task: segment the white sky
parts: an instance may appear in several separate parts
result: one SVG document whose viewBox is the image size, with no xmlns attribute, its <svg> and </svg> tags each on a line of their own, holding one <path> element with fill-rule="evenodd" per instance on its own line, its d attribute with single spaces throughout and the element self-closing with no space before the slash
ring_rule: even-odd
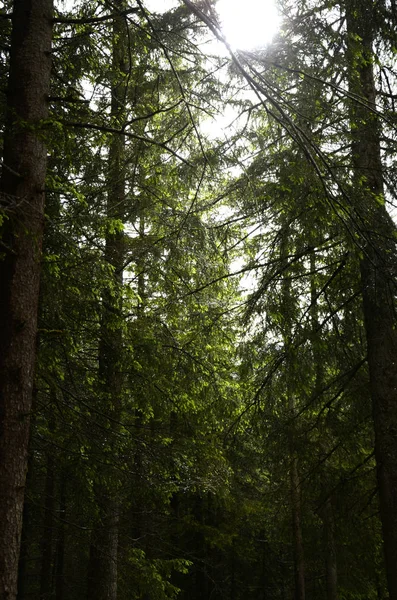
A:
<svg viewBox="0 0 397 600">
<path fill-rule="evenodd" d="M 222 22 L 223 31 L 228 41 L 234 49 L 243 49 L 248 50 L 258 46 L 263 46 L 269 43 L 277 32 L 279 25 L 279 19 L 275 5 L 275 0 L 218 0 L 216 7 Z M 146 0 L 144 5 L 154 12 L 162 12 L 176 6 L 180 3 L 178 0 Z"/>
<path fill-rule="evenodd" d="M 277 32 L 279 25 L 279 19 L 274 0 L 219 0 L 216 6 L 222 22 L 222 27 L 225 35 L 229 43 L 236 49 L 248 50 L 258 46 L 263 46 L 269 43 Z"/>
</svg>

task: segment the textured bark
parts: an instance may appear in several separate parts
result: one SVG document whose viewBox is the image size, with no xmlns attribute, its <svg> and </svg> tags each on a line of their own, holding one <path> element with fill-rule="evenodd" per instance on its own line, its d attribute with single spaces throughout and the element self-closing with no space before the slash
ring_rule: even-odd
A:
<svg viewBox="0 0 397 600">
<path fill-rule="evenodd" d="M 395 304 L 396 282 L 395 278 L 396 268 L 395 226 L 388 214 L 383 201 L 384 195 L 378 119 L 374 112 L 376 95 L 372 63 L 374 30 L 374 5 L 372 0 L 346 0 L 346 17 L 350 59 L 349 86 L 351 92 L 358 94 L 362 101 L 354 104 L 351 111 L 352 131 L 352 161 L 357 194 L 355 200 L 361 226 L 360 232 L 363 246 L 363 254 L 361 260 L 361 277 L 364 315 L 368 352 L 368 360 L 375 435 L 375 450 L 387 577 L 390 600 L 397 600 L 397 370 L 396 366 L 397 348 L 397 336 Z"/>
<path fill-rule="evenodd" d="M 23 512 L 23 524 L 21 536 L 20 552 L 18 568 L 18 587 L 17 600 L 24 600 L 26 592 L 28 559 L 29 555 L 29 544 L 31 533 L 31 520 L 32 505 L 27 493 L 25 494 Z M 28 490 L 32 479 L 33 463 L 33 457 L 31 452 L 29 452 L 28 467 L 25 488 Z"/>
<path fill-rule="evenodd" d="M 18 567 L 18 582 L 17 589 L 18 587 L 17 600 L 24 600 L 26 592 L 27 567 L 28 555 L 28 537 L 30 521 L 30 503 L 25 499 L 23 510 L 23 525 L 21 537 L 20 552 Z"/>
<path fill-rule="evenodd" d="M 4 141 L 3 166 L 0 187 L 1 202 L 5 209 L 5 215 L 0 234 L 0 478 L 0 599 L 9 600 L 16 598 L 18 563 L 20 543 L 32 397 L 39 288 L 40 258 L 43 230 L 44 200 L 44 185 L 46 173 L 46 146 L 42 122 L 48 115 L 47 100 L 49 89 L 51 62 L 52 12 L 52 0 L 19 0 L 14 2 L 7 104 L 7 117 Z"/>
</svg>

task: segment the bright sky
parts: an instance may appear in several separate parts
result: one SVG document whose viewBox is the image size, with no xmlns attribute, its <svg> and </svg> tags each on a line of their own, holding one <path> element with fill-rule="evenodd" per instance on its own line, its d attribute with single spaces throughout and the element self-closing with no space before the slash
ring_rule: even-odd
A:
<svg viewBox="0 0 397 600">
<path fill-rule="evenodd" d="M 222 27 L 225 35 L 228 41 L 234 49 L 248 50 L 259 46 L 263 46 L 269 43 L 277 32 L 279 25 L 279 19 L 274 0 L 219 0 L 216 6 L 222 22 Z"/>
<path fill-rule="evenodd" d="M 275 0 L 218 0 L 216 5 L 217 11 L 220 16 L 222 23 L 223 32 L 231 46 L 235 49 L 249 50 L 259 46 L 263 46 L 271 42 L 272 38 L 277 32 L 279 25 L 279 20 L 275 5 Z M 178 0 L 146 0 L 145 5 L 151 10 L 158 12 L 162 12 L 174 6 L 178 6 Z"/>
</svg>

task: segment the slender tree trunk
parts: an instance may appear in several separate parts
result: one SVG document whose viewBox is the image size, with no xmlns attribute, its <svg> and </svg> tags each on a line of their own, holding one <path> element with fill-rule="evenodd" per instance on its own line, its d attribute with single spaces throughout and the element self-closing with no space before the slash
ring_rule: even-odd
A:
<svg viewBox="0 0 397 600">
<path fill-rule="evenodd" d="M 112 460 L 117 460 L 117 438 L 122 408 L 122 398 L 123 378 L 122 374 L 123 340 L 121 323 L 122 311 L 122 294 L 124 259 L 124 234 L 120 228 L 125 220 L 125 143 L 123 135 L 113 135 L 109 150 L 109 188 L 107 200 L 107 216 L 109 220 L 109 227 L 105 242 L 105 258 L 112 269 L 114 279 L 111 285 L 103 291 L 103 304 L 101 330 L 99 349 L 99 378 L 101 386 L 100 394 L 103 404 L 102 412 L 107 414 L 109 419 L 106 425 L 108 431 L 104 445 Z M 117 581 L 119 508 L 119 483 L 111 472 L 107 474 L 98 473 L 95 489 L 99 512 L 99 519 L 94 530 L 91 544 L 89 564 L 88 600 L 117 600 Z M 111 99 L 111 117 L 115 127 L 122 128 L 125 119 L 126 101 L 126 39 L 128 34 L 124 18 L 121 14 L 125 5 L 124 0 L 116 0 L 115 7 L 120 13 L 115 18 L 113 24 L 113 49 Z"/>
<path fill-rule="evenodd" d="M 40 599 L 43 600 L 50 597 L 52 585 L 52 568 L 53 554 L 54 496 L 55 489 L 54 480 L 55 475 L 54 472 L 55 463 L 53 455 L 48 452 L 47 461 L 47 467 L 45 487 L 45 500 L 43 528 L 41 547 L 42 554 L 41 561 L 40 588 Z"/>
<path fill-rule="evenodd" d="M 296 420 L 296 405 L 293 384 L 293 371 L 294 357 L 290 355 L 286 369 L 286 392 L 290 422 L 288 433 L 289 471 L 292 529 L 292 538 L 294 558 L 294 600 L 305 600 L 305 564 L 301 517 L 301 485 L 299 471 L 299 463 L 296 445 L 297 441 Z M 282 287 L 282 299 L 284 318 L 284 343 L 288 353 L 291 346 L 292 327 L 291 310 L 291 283 L 287 272 Z M 288 251 L 288 223 L 285 224 L 284 240 L 281 250 L 282 259 L 287 261 Z"/>
<path fill-rule="evenodd" d="M 327 600 L 337 600 L 338 596 L 337 588 L 337 569 L 336 552 L 335 531 L 335 527 L 332 503 L 332 500 L 329 496 L 325 502 L 323 518 L 326 558 L 326 578 Z"/>
<path fill-rule="evenodd" d="M 294 594 L 295 600 L 305 600 L 305 567 L 303 541 L 301 519 L 301 487 L 298 466 L 298 462 L 293 445 L 293 440 L 290 439 L 290 479 L 291 501 L 292 523 L 292 529 L 294 553 L 294 570 L 295 592 Z"/>
<path fill-rule="evenodd" d="M 5 600 L 15 599 L 17 591 L 17 578 L 28 448 L 35 356 L 40 267 L 44 209 L 44 187 L 46 172 L 46 146 L 41 123 L 48 115 L 47 100 L 50 82 L 52 23 L 52 0 L 19 0 L 14 2 L 7 104 L 7 118 L 4 142 L 3 166 L 0 184 L 1 203 L 6 207 L 0 234 L 0 391 L 0 599 Z"/>
<path fill-rule="evenodd" d="M 327 600 L 337 600 L 338 595 L 337 590 L 337 571 L 335 529 L 335 525 L 332 502 L 332 498 L 328 495 L 321 513 L 323 525 L 325 553 L 326 587 Z M 311 316 L 312 338 L 312 359 L 314 366 L 314 388 L 313 393 L 315 402 L 319 400 L 324 383 L 324 365 L 322 357 L 319 351 L 321 343 L 319 320 L 318 291 L 315 279 L 316 267 L 316 257 L 313 251 L 310 257 L 311 285 Z M 319 445 L 323 455 L 326 456 L 329 450 L 327 442 L 328 432 L 325 422 L 321 432 L 321 441 Z M 321 480 L 326 493 L 328 493 L 329 483 L 324 466 L 324 472 L 321 473 Z M 318 244 L 319 240 L 313 238 L 312 242 L 314 247 Z"/>
<path fill-rule="evenodd" d="M 230 596 L 230 600 L 236 600 L 236 556 L 235 543 L 235 539 L 233 538 L 232 542 L 230 567 L 231 573 L 231 579 Z"/>
<path fill-rule="evenodd" d="M 88 600 L 115 600 L 117 596 L 118 539 L 119 509 L 118 503 L 109 497 L 105 497 L 102 489 L 100 490 L 102 505 L 98 507 L 101 517 L 94 530 L 90 549 L 88 583 Z"/>
<path fill-rule="evenodd" d="M 295 600 L 305 600 L 305 563 L 303 542 L 301 508 L 301 484 L 299 470 L 299 462 L 296 449 L 296 426 L 295 422 L 296 416 L 296 409 L 294 395 L 288 380 L 288 406 L 291 422 L 288 433 L 289 469 L 291 507 L 292 529 L 292 536 L 294 556 L 294 596 Z M 287 373 L 287 378 L 291 378 L 291 373 Z"/>
<path fill-rule="evenodd" d="M 67 506 L 66 503 L 66 484 L 67 480 L 66 476 L 66 472 L 62 472 L 60 484 L 60 499 L 59 518 L 59 522 L 57 534 L 56 553 L 55 585 L 55 594 L 56 600 L 63 600 L 64 596 L 64 568 L 65 546 L 65 523 Z"/>
<path fill-rule="evenodd" d="M 55 490 L 55 461 L 52 448 L 47 448 L 47 456 L 46 477 L 44 495 L 44 509 L 43 528 L 41 544 L 41 553 L 40 594 L 40 599 L 43 600 L 50 597 L 52 589 L 52 578 L 53 572 L 52 568 L 53 558 L 53 536 L 54 520 Z M 51 412 L 49 421 L 49 430 L 52 434 L 55 429 L 55 424 L 51 406 Z M 56 392 L 52 389 L 51 393 L 53 401 Z"/>
<path fill-rule="evenodd" d="M 376 96 L 373 68 L 374 8 L 373 0 L 345 0 L 347 30 L 349 45 L 349 86 L 351 92 L 358 95 L 360 99 L 351 109 L 352 132 L 352 164 L 355 172 L 356 208 L 362 243 L 361 278 L 372 404 L 375 434 L 375 449 L 387 577 L 390 600 L 397 600 L 397 370 L 396 366 L 397 346 L 397 336 L 395 304 L 396 280 L 396 250 L 395 243 L 396 229 L 385 208 L 378 118 L 374 112 Z"/>
</svg>

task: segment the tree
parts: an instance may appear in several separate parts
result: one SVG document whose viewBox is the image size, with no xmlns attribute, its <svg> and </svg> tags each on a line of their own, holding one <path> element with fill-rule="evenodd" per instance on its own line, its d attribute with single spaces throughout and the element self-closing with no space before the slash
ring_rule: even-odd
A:
<svg viewBox="0 0 397 600">
<path fill-rule="evenodd" d="M 373 70 L 374 59 L 373 46 L 376 39 L 391 40 L 388 25 L 391 19 L 387 16 L 383 31 L 379 24 L 390 11 L 390 7 L 377 8 L 371 3 L 345 2 L 342 8 L 342 15 L 335 15 L 338 6 L 324 4 L 316 6 L 308 2 L 290 3 L 289 8 L 298 8 L 295 19 L 286 11 L 289 21 L 293 23 L 292 34 L 300 36 L 305 41 L 307 50 L 302 52 L 305 58 L 295 72 L 304 78 L 308 76 L 315 83 L 322 82 L 324 87 L 344 97 L 348 113 L 340 116 L 341 131 L 350 120 L 351 130 L 351 145 L 350 164 L 353 169 L 354 192 L 347 177 L 335 175 L 333 163 L 328 160 L 321 146 L 293 118 L 299 109 L 294 99 L 288 101 L 272 81 L 268 72 L 263 73 L 255 66 L 251 56 L 241 57 L 231 53 L 233 62 L 267 110 L 299 145 L 323 184 L 326 201 L 332 202 L 335 212 L 342 221 L 355 247 L 351 255 L 359 259 L 361 291 L 363 301 L 368 354 L 368 360 L 375 432 L 375 445 L 390 597 L 396 597 L 396 563 L 394 493 L 396 486 L 396 451 L 391 430 L 394 430 L 397 413 L 395 409 L 396 372 L 393 358 L 396 352 L 395 310 L 394 306 L 395 284 L 394 258 L 395 254 L 395 225 L 386 211 L 383 182 L 379 119 Z M 336 33 L 342 30 L 346 18 L 346 43 L 341 61 L 347 78 L 339 78 L 335 71 L 341 50 L 334 42 Z M 311 39 L 320 51 L 318 55 L 311 54 L 307 24 L 301 17 L 305 13 L 315 25 Z M 187 0 L 187 4 L 218 34 L 216 22 Z M 320 75 L 314 75 L 310 63 L 317 66 L 326 53 L 331 71 L 327 72 L 324 66 Z M 276 64 L 271 56 L 264 55 L 263 64 L 284 68 L 293 73 L 295 68 L 281 63 Z M 323 49 L 319 35 L 329 35 L 330 47 Z M 318 15 L 330 11 L 329 18 L 321 24 Z M 335 195 L 335 186 L 340 194 L 339 199 Z M 343 136 L 346 140 L 346 127 Z"/>
<path fill-rule="evenodd" d="M 100 406 L 107 419 L 104 424 L 106 452 L 110 455 L 110 461 L 118 454 L 117 438 L 119 431 L 122 414 L 123 384 L 123 326 L 122 322 L 123 300 L 123 273 L 125 258 L 125 248 L 123 231 L 125 216 L 126 175 L 125 140 L 122 134 L 116 133 L 111 136 L 108 159 L 109 163 L 108 173 L 106 213 L 108 222 L 106 234 L 104 255 L 112 276 L 107 286 L 103 291 L 101 325 L 99 341 L 98 375 Z M 117 573 L 118 561 L 118 533 L 120 504 L 118 479 L 105 473 L 103 467 L 94 476 L 94 493 L 96 497 L 98 509 L 98 516 L 93 528 L 88 569 L 88 598 L 94 600 L 116 600 L 118 583 Z M 111 95 L 111 125 L 117 130 L 121 130 L 125 127 L 126 115 L 127 79 L 128 75 L 127 62 L 133 58 L 127 56 L 128 25 L 122 15 L 125 5 L 122 1 L 113 8 L 116 12 L 113 23 L 112 68 L 110 91 Z"/>
<path fill-rule="evenodd" d="M 47 152 L 46 138 L 47 134 L 46 124 L 51 66 L 52 0 L 29 1 L 14 2 L 13 11 L 7 107 L 1 182 L 1 200 L 3 208 L 1 220 L 0 299 L 0 506 L 0 596 L 8 600 L 16 597 L 17 574 L 27 460 L 36 350 L 37 312 L 39 296 L 40 261 L 43 230 L 44 198 Z"/>
<path fill-rule="evenodd" d="M 380 332 L 391 334 L 394 296 L 394 226 L 382 204 L 393 195 L 393 176 L 380 171 L 382 160 L 393 174 L 393 84 L 391 8 L 378 2 L 373 20 L 361 18 L 371 3 L 282 0 L 285 25 L 273 45 L 253 52 L 231 52 L 231 57 L 206 55 L 206 26 L 220 37 L 213 3 L 186 1 L 161 14 L 150 13 L 146 2 L 103 4 L 85 0 L 55 14 L 50 114 L 38 128 L 19 120 L 19 130 L 47 147 L 45 233 L 43 241 L 33 413 L 18 599 L 55 597 L 59 600 L 82 598 L 165 600 L 175 599 L 288 600 L 291 596 L 335 600 L 336 596 L 384 600 L 386 592 L 381 556 L 381 527 L 376 505 L 376 480 L 369 377 L 376 382 L 379 363 L 370 353 L 371 310 Z M 33 213 L 7 195 L 3 223 L 4 266 L 12 263 L 5 242 L 37 249 L 39 236 L 28 231 Z M 236 116 L 231 133 L 207 135 L 209 119 L 226 109 Z M 7 77 L 9 17 L 0 14 L 0 84 Z M 379 444 L 386 423 L 381 418 L 376 439 L 377 461 L 388 444 Z M 375 106 L 376 86 L 383 85 Z"/>
<path fill-rule="evenodd" d="M 395 368 L 395 358 L 397 350 L 397 337 L 395 303 L 395 293 L 396 227 L 386 209 L 380 141 L 380 124 L 377 114 L 376 93 L 373 69 L 374 56 L 373 47 L 377 33 L 375 26 L 378 19 L 372 2 L 356 2 L 352 0 L 344 3 L 346 18 L 347 48 L 349 63 L 349 90 L 355 99 L 351 107 L 351 163 L 353 167 L 356 190 L 351 195 L 360 219 L 360 265 L 362 292 L 368 353 L 368 361 L 375 432 L 375 451 L 377 464 L 381 517 L 382 521 L 389 593 L 391 600 L 397 599 L 397 517 L 395 508 L 397 504 L 397 440 L 395 434 L 397 423 L 397 372 Z"/>
</svg>

